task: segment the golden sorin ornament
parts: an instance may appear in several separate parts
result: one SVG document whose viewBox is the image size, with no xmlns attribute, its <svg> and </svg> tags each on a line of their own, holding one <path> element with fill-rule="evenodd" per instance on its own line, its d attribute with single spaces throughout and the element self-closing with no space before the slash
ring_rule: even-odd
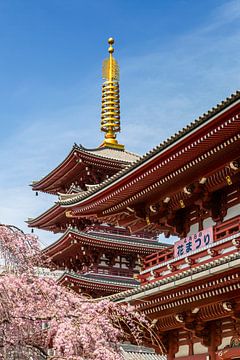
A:
<svg viewBox="0 0 240 360">
<path fill-rule="evenodd" d="M 103 79 L 105 80 L 102 86 L 102 101 L 101 124 L 101 130 L 106 133 L 105 138 L 101 146 L 104 147 L 110 147 L 122 150 L 124 149 L 124 145 L 119 144 L 116 138 L 116 133 L 120 131 L 120 107 L 119 84 L 119 67 L 117 62 L 113 56 L 114 49 L 112 45 L 115 43 L 113 37 L 108 39 L 109 46 L 108 50 L 109 54 L 109 58 L 103 61 Z"/>
</svg>

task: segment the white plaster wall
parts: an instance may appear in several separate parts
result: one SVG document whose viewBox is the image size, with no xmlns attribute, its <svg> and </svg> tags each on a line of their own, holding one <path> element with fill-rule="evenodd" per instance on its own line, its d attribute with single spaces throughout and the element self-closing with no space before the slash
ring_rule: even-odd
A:
<svg viewBox="0 0 240 360">
<path fill-rule="evenodd" d="M 171 270 L 165 270 L 167 271 L 163 271 L 161 274 L 161 276 L 167 275 L 171 273 Z"/>
<path fill-rule="evenodd" d="M 100 265 L 106 265 L 106 261 L 105 260 L 101 260 L 100 263 Z"/>
<path fill-rule="evenodd" d="M 232 337 L 226 337 L 222 339 L 222 343 L 218 348 L 218 350 L 222 350 L 223 349 L 230 344 L 230 341 Z"/>
<path fill-rule="evenodd" d="M 232 218 L 238 215 L 240 215 L 240 204 L 238 204 L 234 206 L 229 208 L 227 211 L 227 215 L 225 216 L 224 221 Z"/>
<path fill-rule="evenodd" d="M 175 358 L 181 357 L 184 356 L 188 356 L 189 352 L 189 346 L 187 345 L 183 345 L 179 347 L 179 349 L 178 353 L 175 354 Z"/>
<path fill-rule="evenodd" d="M 198 232 L 199 230 L 199 224 L 197 223 L 193 224 L 192 224 L 190 228 L 189 233 L 186 235 L 188 236 L 192 235 Z"/>
<path fill-rule="evenodd" d="M 197 262 L 199 263 L 209 260 L 211 258 L 210 254 L 209 256 L 205 256 L 198 259 Z"/>
<path fill-rule="evenodd" d="M 141 266 L 137 265 L 135 265 L 134 270 L 140 271 L 141 270 Z"/>
<path fill-rule="evenodd" d="M 212 219 L 211 217 L 207 218 L 203 221 L 203 229 L 205 229 L 209 227 L 214 226 L 216 224 Z"/>
<path fill-rule="evenodd" d="M 179 269 L 183 269 L 189 267 L 189 264 L 185 263 L 187 264 L 183 264 L 179 266 Z"/>
<path fill-rule="evenodd" d="M 194 343 L 193 347 L 193 351 L 194 355 L 203 354 L 204 354 L 208 352 L 208 348 L 203 345 L 199 342 L 198 343 Z"/>
</svg>

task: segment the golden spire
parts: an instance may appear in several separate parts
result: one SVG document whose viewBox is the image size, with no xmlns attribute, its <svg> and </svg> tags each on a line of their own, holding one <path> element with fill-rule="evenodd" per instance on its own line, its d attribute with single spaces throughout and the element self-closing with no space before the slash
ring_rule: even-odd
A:
<svg viewBox="0 0 240 360">
<path fill-rule="evenodd" d="M 124 149 L 124 145 L 120 145 L 116 139 L 116 133 L 120 131 L 120 107 L 119 84 L 119 67 L 117 62 L 112 55 L 114 51 L 113 45 L 114 41 L 113 37 L 108 39 L 109 46 L 108 50 L 109 54 L 109 58 L 103 61 L 103 79 L 105 80 L 102 86 L 102 101 L 101 124 L 101 130 L 106 133 L 105 138 L 101 146 L 104 147 L 109 147 L 116 148 L 122 150 Z"/>
</svg>

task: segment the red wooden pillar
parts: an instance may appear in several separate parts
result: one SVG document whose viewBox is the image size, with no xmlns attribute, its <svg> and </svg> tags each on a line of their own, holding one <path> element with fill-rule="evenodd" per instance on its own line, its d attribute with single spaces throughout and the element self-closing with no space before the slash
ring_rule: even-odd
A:
<svg viewBox="0 0 240 360">
<path fill-rule="evenodd" d="M 215 321 L 211 323 L 210 330 L 210 344 L 208 348 L 208 352 L 210 357 L 210 360 L 217 360 L 216 353 L 218 347 L 221 343 L 222 340 L 221 335 L 221 322 L 219 321 Z"/>
<path fill-rule="evenodd" d="M 179 347 L 178 331 L 174 331 L 169 334 L 168 343 L 168 349 L 167 360 L 173 360 L 175 359 L 175 355 L 178 351 Z"/>
</svg>

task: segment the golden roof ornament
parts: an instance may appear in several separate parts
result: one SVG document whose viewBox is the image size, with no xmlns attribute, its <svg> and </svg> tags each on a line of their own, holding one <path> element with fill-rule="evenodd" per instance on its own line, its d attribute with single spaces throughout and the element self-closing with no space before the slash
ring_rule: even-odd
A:
<svg viewBox="0 0 240 360">
<path fill-rule="evenodd" d="M 104 60 L 103 63 L 102 76 L 105 81 L 102 86 L 102 101 L 101 124 L 101 131 L 105 132 L 105 138 L 100 147 L 109 147 L 124 150 L 124 145 L 119 144 L 116 138 L 116 133 L 120 131 L 120 107 L 119 84 L 119 67 L 117 62 L 113 56 L 114 49 L 113 47 L 114 41 L 113 37 L 108 39 L 109 46 L 108 50 L 109 54 L 109 58 Z"/>
</svg>

